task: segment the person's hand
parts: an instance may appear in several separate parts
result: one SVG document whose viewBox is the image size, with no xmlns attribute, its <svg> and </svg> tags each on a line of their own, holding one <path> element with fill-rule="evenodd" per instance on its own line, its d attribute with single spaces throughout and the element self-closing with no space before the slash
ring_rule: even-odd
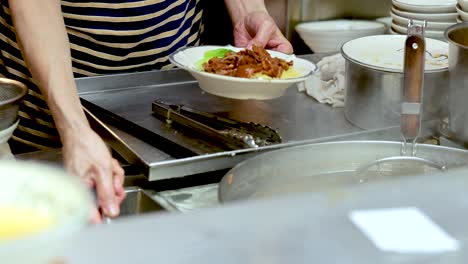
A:
<svg viewBox="0 0 468 264">
<path fill-rule="evenodd" d="M 253 45 L 255 45 L 289 54 L 293 53 L 293 49 L 290 43 L 281 32 L 272 18 L 267 12 L 261 11 L 252 12 L 241 19 L 234 25 L 234 42 L 235 46 L 245 47 L 249 48 Z"/>
<path fill-rule="evenodd" d="M 112 158 L 111 154 L 103 141 L 90 127 L 81 131 L 75 132 L 63 139 L 63 155 L 65 168 L 71 173 L 78 176 L 91 188 L 95 188 L 97 193 L 97 201 L 103 215 L 110 217 L 114 217 L 118 216 L 120 211 L 119 207 L 125 196 L 125 192 L 123 187 L 124 177 L 124 171 L 116 160 Z M 95 208 L 91 220 L 96 223 L 101 222 L 101 215 L 98 208 Z"/>
</svg>

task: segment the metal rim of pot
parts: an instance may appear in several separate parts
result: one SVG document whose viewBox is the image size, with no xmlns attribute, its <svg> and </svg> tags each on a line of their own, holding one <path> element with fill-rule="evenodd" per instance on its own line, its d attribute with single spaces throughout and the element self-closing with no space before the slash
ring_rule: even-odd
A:
<svg viewBox="0 0 468 264">
<path fill-rule="evenodd" d="M 261 154 L 240 163 L 226 173 L 220 182 L 218 190 L 218 202 L 223 203 L 251 199 L 257 190 L 264 191 L 263 187 L 274 187 L 284 183 L 281 179 L 288 179 L 288 183 L 296 179 L 302 179 L 331 173 L 352 172 L 362 164 L 379 157 L 387 157 L 393 153 L 399 154 L 401 142 L 395 141 L 340 141 L 310 144 L 276 150 Z M 418 144 L 418 157 L 430 157 L 441 163 L 446 163 L 448 170 L 466 167 L 468 163 L 468 150 L 435 145 Z M 314 157 L 314 154 L 323 154 L 310 163 L 303 157 Z M 403 178 L 412 175 L 417 176 L 423 174 L 402 174 Z M 294 175 L 295 170 L 301 173 L 308 171 L 303 175 Z M 333 186 L 340 186 L 341 182 L 335 181 Z M 279 169 L 281 163 L 286 165 L 284 169 Z M 275 185 L 271 185 L 272 181 L 279 180 Z M 327 155 L 334 159 L 327 159 Z M 298 155 L 302 159 L 296 159 Z M 300 167 L 294 167 L 300 163 Z M 355 184 L 361 184 L 357 180 Z M 352 151 L 352 156 L 348 155 Z"/>
<path fill-rule="evenodd" d="M 442 129 L 442 134 L 451 140 L 464 145 L 467 146 L 468 140 L 468 131 L 467 127 L 468 121 L 466 117 L 467 110 L 466 105 L 466 96 L 468 95 L 468 91 L 465 84 L 468 79 L 466 75 L 468 44 L 468 40 L 466 37 L 468 30 L 468 22 L 456 24 L 446 29 L 444 33 L 445 38 L 449 45 L 450 54 L 449 55 L 449 65 L 450 63 L 448 86 L 448 123 Z"/>
<path fill-rule="evenodd" d="M 4 84 L 11 85 L 17 87 L 21 89 L 21 92 L 16 95 L 16 96 L 6 100 L 0 100 L 0 107 L 5 106 L 11 104 L 17 103 L 19 101 L 26 95 L 28 90 L 26 86 L 22 83 L 18 81 L 6 78 L 4 78 L 0 77 L 0 86 Z"/>
<path fill-rule="evenodd" d="M 449 34 L 456 30 L 464 28 L 467 29 L 468 27 L 468 22 L 464 22 L 462 23 L 458 23 L 451 26 L 446 29 L 444 33 L 444 37 L 447 42 L 451 44 L 455 45 L 460 48 L 464 49 L 468 49 L 468 46 L 466 45 L 461 44 L 457 42 L 456 42 L 449 37 Z"/>
<path fill-rule="evenodd" d="M 403 73 L 403 69 L 399 70 L 392 70 L 388 68 L 382 67 L 377 66 L 365 63 L 362 62 L 358 60 L 347 55 L 345 51 L 344 50 L 345 45 L 353 41 L 357 40 L 358 39 L 354 39 L 349 41 L 342 45 L 341 50 L 340 50 L 342 55 L 345 59 L 364 67 L 375 70 L 380 71 L 384 73 Z M 425 73 L 431 73 L 444 72 L 448 70 L 448 67 L 440 69 L 425 70 Z M 392 36 L 388 35 L 384 35 L 384 36 L 397 37 L 401 37 L 398 35 Z M 365 38 L 367 37 L 362 37 Z"/>
</svg>

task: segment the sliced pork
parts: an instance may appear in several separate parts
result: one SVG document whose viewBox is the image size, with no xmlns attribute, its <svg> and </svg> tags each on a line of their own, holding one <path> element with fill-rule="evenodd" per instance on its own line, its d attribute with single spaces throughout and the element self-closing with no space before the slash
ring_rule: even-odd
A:
<svg viewBox="0 0 468 264">
<path fill-rule="evenodd" d="M 251 50 L 247 49 L 237 52 L 230 52 L 226 53 L 225 57 L 221 58 L 216 57 L 203 64 L 204 71 L 217 74 L 236 77 L 251 78 L 258 75 L 265 75 L 274 78 L 280 78 L 285 70 L 286 72 L 293 64 L 292 60 L 291 62 L 278 58 L 274 58 L 263 48 L 254 45 Z"/>
</svg>

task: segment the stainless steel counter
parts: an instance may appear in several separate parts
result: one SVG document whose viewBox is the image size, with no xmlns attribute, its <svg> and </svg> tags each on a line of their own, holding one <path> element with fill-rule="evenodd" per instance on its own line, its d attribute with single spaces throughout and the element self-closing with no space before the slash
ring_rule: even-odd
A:
<svg viewBox="0 0 468 264">
<path fill-rule="evenodd" d="M 317 193 L 266 201 L 258 201 L 217 207 L 216 184 L 157 193 L 179 211 L 185 212 L 207 207 L 216 207 L 189 214 L 157 214 L 121 219 L 108 226 L 97 226 L 86 229 L 75 238 L 65 257 L 66 263 L 151 263 L 155 261 L 174 263 L 243 263 L 247 262 L 274 263 L 309 263 L 313 261 L 324 263 L 394 264 L 409 263 L 466 263 L 468 236 L 463 219 L 467 218 L 466 189 L 468 185 L 463 174 L 446 176 L 420 176 L 397 181 L 355 186 L 330 193 Z M 412 206 L 419 208 L 459 242 L 462 248 L 455 252 L 435 254 L 399 254 L 380 251 L 349 221 L 349 213 L 354 210 Z M 110 79 L 103 77 L 78 80 L 82 97 L 98 101 L 112 110 L 133 113 L 128 117 L 130 121 L 147 120 L 164 133 L 164 127 L 156 125 L 158 120 L 150 115 L 150 102 L 161 95 L 174 99 L 169 88 L 198 90 L 191 79 L 178 70 L 168 72 L 164 80 L 174 82 L 173 86 L 162 88 L 154 83 L 161 81 L 159 73 L 145 73 L 133 74 L 131 89 L 120 87 L 128 84 L 128 75 L 120 75 Z M 199 170 L 227 168 L 256 153 L 226 152 L 186 158 L 177 158 L 158 149 L 151 139 L 134 137 L 131 132 L 138 124 L 123 132 L 108 122 L 102 127 L 97 124 L 106 140 L 124 152 L 131 148 L 132 153 L 122 153 L 149 166 L 150 180 L 164 179 L 191 174 Z M 343 117 L 342 110 L 319 104 L 304 95 L 300 95 L 304 104 L 294 106 L 301 111 L 293 111 L 294 116 L 304 116 L 307 123 L 301 123 L 301 131 L 289 130 L 284 134 L 291 140 L 290 145 L 333 140 L 360 139 L 399 139 L 399 128 L 385 128 L 374 131 L 362 131 L 350 125 Z M 295 127 L 298 120 L 267 105 L 256 103 L 253 107 L 258 110 L 267 109 L 287 124 Z M 45 161 L 60 160 L 59 153 L 54 152 L 22 154 L 23 159 L 37 159 Z M 273 126 L 274 120 L 242 112 L 242 107 L 235 115 L 240 118 L 256 118 Z M 146 117 L 141 117 L 137 110 L 147 105 Z M 100 79 L 101 91 L 95 91 L 93 82 Z M 225 107 L 223 98 L 215 107 L 220 112 Z M 125 100 L 114 101 L 116 94 L 125 95 Z M 432 123 L 426 127 L 425 134 L 431 134 Z M 300 141 L 300 136 L 310 136 L 308 140 Z M 287 96 L 297 95 L 292 88 Z M 183 81 L 185 88 L 176 86 Z M 212 163 L 217 158 L 223 162 Z M 94 107 L 92 113 L 98 113 Z"/>
<path fill-rule="evenodd" d="M 364 131 L 350 124 L 345 118 L 341 108 L 333 108 L 319 103 L 305 94 L 298 92 L 296 87 L 291 87 L 285 96 L 274 100 L 264 101 L 244 100 L 234 100 L 218 97 L 203 93 L 191 76 L 182 70 L 170 70 L 85 78 L 77 80 L 79 92 L 84 104 L 92 114 L 106 123 L 107 137 L 109 142 L 118 143 L 117 150 L 133 163 L 141 164 L 145 168 L 144 172 L 151 181 L 172 178 L 229 168 L 240 162 L 261 152 L 279 148 L 303 144 L 336 140 L 354 140 L 361 139 L 400 140 L 399 128 L 383 128 L 371 131 Z M 153 116 L 150 104 L 155 100 L 185 105 L 222 116 L 244 121 L 261 123 L 278 130 L 283 139 L 283 143 L 266 147 L 228 151 L 197 134 L 183 128 L 169 127 L 164 121 Z M 324 55 L 310 55 L 304 57 L 317 62 Z"/>
<path fill-rule="evenodd" d="M 303 93 L 299 93 L 296 87 L 291 87 L 285 96 L 272 100 L 259 101 L 255 100 L 234 100 L 215 96 L 207 94 L 200 89 L 197 82 L 185 71 L 177 69 L 166 71 L 159 71 L 118 75 L 112 75 L 79 79 L 77 81 L 78 88 L 85 105 L 89 106 L 97 116 L 113 123 L 129 125 L 128 132 L 143 137 L 152 135 L 156 139 L 141 138 L 154 145 L 172 156 L 178 158 L 182 157 L 209 154 L 225 151 L 222 147 L 190 131 L 173 127 L 168 127 L 166 123 L 152 115 L 151 104 L 154 100 L 171 103 L 184 105 L 221 116 L 247 122 L 254 122 L 264 124 L 278 130 L 285 143 L 358 132 L 362 130 L 346 122 L 341 108 L 334 108 L 318 103 Z M 304 57 L 313 61 L 318 61 L 323 55 L 312 55 Z M 177 147 L 176 152 L 170 147 Z"/>
<path fill-rule="evenodd" d="M 203 94 L 189 74 L 179 69 L 165 72 L 148 72 L 78 79 L 79 92 L 91 114 L 102 120 L 90 119 L 100 135 L 132 164 L 142 169 L 136 172 L 146 174 L 150 181 L 161 180 L 229 168 L 246 159 L 262 152 L 249 150 L 225 151 L 198 136 L 183 129 L 168 128 L 163 122 L 151 114 L 151 102 L 156 99 L 188 104 L 212 112 L 246 121 L 254 121 L 267 124 L 279 130 L 286 142 L 278 146 L 267 147 L 263 151 L 272 150 L 276 148 L 316 142 L 348 140 L 400 140 L 399 127 L 385 128 L 372 131 L 364 131 L 352 125 L 344 118 L 343 109 L 320 104 L 303 93 L 298 93 L 296 87 L 292 87 L 285 97 L 270 101 L 235 101 Z M 217 205 L 217 184 L 209 184 L 201 186 L 178 189 L 159 189 L 158 198 L 162 197 L 175 209 L 184 212 Z M 17 158 L 32 159 L 55 163 L 60 162 L 61 157 L 58 152 L 40 152 L 24 154 Z M 128 175 L 127 186 L 139 185 L 142 181 L 140 175 Z M 434 124 L 430 122 L 425 125 L 425 135 L 432 135 Z M 323 55 L 305 56 L 312 61 L 318 61 Z M 120 129 L 123 123 L 128 128 Z M 452 143 L 447 141 L 444 145 Z M 222 171 L 217 178 L 222 176 Z M 193 185 L 203 184 L 198 182 Z"/>
</svg>

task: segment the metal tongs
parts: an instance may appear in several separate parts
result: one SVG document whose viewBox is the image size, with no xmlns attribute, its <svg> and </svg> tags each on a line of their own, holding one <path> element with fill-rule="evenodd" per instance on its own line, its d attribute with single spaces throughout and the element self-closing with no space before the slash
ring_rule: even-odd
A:
<svg viewBox="0 0 468 264">
<path fill-rule="evenodd" d="M 153 112 L 158 115 L 166 119 L 166 123 L 170 124 L 175 123 L 179 124 L 208 136 L 218 142 L 223 144 L 231 149 L 248 148 L 255 148 L 281 143 L 281 138 L 278 132 L 269 127 L 251 122 L 242 122 L 226 118 L 223 118 L 213 114 L 200 111 L 181 105 L 167 104 L 156 100 L 152 105 Z"/>
<path fill-rule="evenodd" d="M 375 165 L 380 165 L 384 163 L 397 162 L 413 162 L 426 165 L 441 170 L 445 170 L 446 166 L 425 158 L 417 157 L 417 141 L 420 135 L 422 120 L 422 105 L 425 64 L 426 45 L 424 35 L 427 24 L 425 20 L 423 25 L 415 25 L 412 19 L 408 22 L 407 38 L 405 42 L 404 57 L 404 88 L 401 106 L 401 118 L 400 123 L 402 140 L 400 156 L 389 157 L 376 160 L 368 164 L 363 165 L 356 170 L 357 173 L 365 172 Z"/>
</svg>

